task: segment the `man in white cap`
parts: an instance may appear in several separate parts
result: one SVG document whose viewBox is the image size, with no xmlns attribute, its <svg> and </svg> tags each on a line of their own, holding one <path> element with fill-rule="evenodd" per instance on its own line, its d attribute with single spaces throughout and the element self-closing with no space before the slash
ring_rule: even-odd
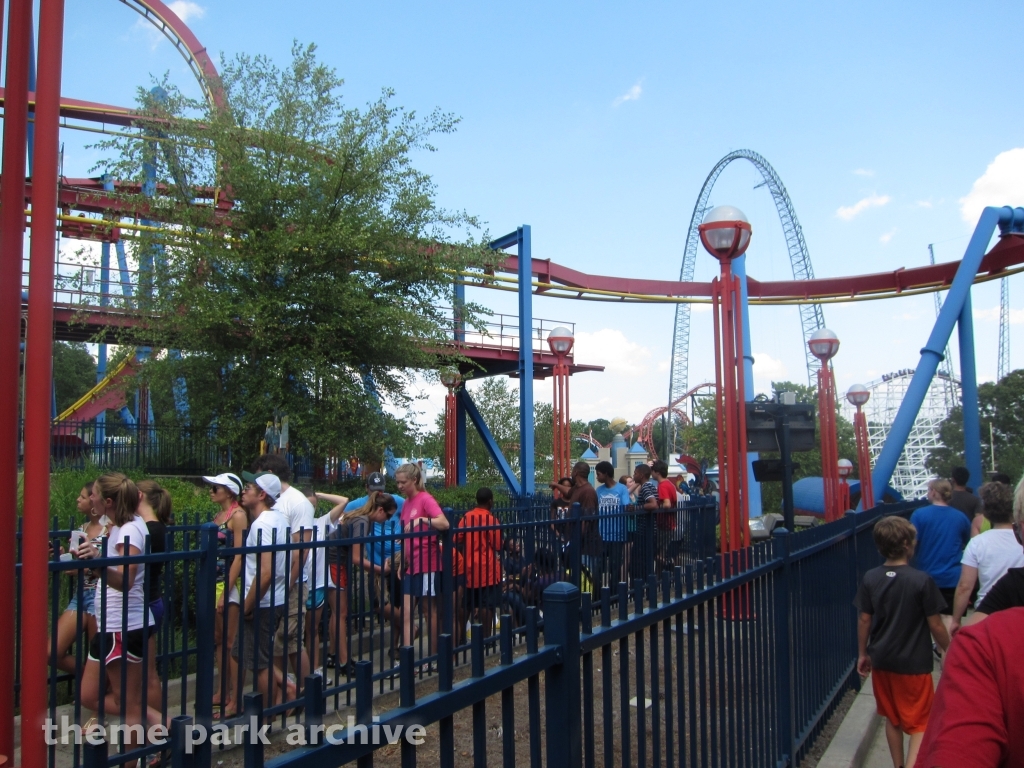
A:
<svg viewBox="0 0 1024 768">
<path fill-rule="evenodd" d="M 246 555 L 242 591 L 244 595 L 242 610 L 244 618 L 243 629 L 237 636 L 232 654 L 239 661 L 243 688 L 245 672 L 250 669 L 254 672 L 258 688 L 270 706 L 274 706 L 277 687 L 270 685 L 270 668 L 272 663 L 274 639 L 285 610 L 286 591 L 289 578 L 289 560 L 287 551 L 273 551 L 268 548 L 275 544 L 286 544 L 290 540 L 287 519 L 273 507 L 282 493 L 280 479 L 271 473 L 264 472 L 256 474 L 243 473 L 245 484 L 242 493 L 242 502 L 252 517 L 245 547 L 255 549 Z"/>
<path fill-rule="evenodd" d="M 309 673 L 310 666 L 303 636 L 304 621 L 303 610 L 308 593 L 312 586 L 310 548 L 303 548 L 292 552 L 286 614 L 275 640 L 274 654 L 281 678 L 291 672 L 301 684 Z M 296 543 L 312 541 L 314 525 L 314 508 L 303 493 L 289 484 L 292 474 L 285 456 L 280 454 L 263 454 L 253 464 L 253 472 L 271 472 L 280 479 L 281 492 L 275 502 L 275 507 L 286 519 L 291 532 L 291 540 Z"/>
</svg>

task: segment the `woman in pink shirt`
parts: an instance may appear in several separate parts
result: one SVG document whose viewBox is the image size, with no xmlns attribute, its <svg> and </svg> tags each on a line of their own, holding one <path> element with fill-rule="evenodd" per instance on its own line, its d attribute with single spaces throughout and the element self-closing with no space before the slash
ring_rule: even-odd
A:
<svg viewBox="0 0 1024 768">
<path fill-rule="evenodd" d="M 418 602 L 428 623 L 429 643 L 428 653 L 436 653 L 438 633 L 438 599 L 440 588 L 441 559 L 439 543 L 434 531 L 443 531 L 449 529 L 449 523 L 436 501 L 425 489 L 421 470 L 417 464 L 407 463 L 397 469 L 395 476 L 399 491 L 406 499 L 400 518 L 404 533 L 418 534 L 403 541 L 404 576 L 403 581 L 403 645 L 411 645 L 413 640 L 414 608 Z"/>
</svg>

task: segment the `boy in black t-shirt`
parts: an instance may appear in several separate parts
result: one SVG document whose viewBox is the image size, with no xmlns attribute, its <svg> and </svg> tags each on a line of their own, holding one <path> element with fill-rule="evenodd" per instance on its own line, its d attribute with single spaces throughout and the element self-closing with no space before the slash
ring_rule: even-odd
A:
<svg viewBox="0 0 1024 768">
<path fill-rule="evenodd" d="M 886 718 L 886 737 L 895 768 L 913 765 L 926 728 L 934 693 L 932 675 L 933 660 L 929 631 L 943 651 L 949 646 L 949 637 L 939 616 L 946 603 L 930 575 L 909 566 L 916 542 L 916 533 L 913 526 L 903 518 L 892 516 L 883 518 L 876 523 L 873 534 L 876 547 L 886 560 L 883 565 L 866 572 L 854 602 L 860 613 L 858 628 L 858 671 L 863 677 L 870 673 L 879 714 Z M 909 749 L 904 763 L 903 732 L 910 735 Z"/>
</svg>

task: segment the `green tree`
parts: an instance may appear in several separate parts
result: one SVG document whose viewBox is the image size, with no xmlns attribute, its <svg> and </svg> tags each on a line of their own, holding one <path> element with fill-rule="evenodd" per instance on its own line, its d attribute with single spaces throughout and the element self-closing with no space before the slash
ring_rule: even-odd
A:
<svg viewBox="0 0 1024 768">
<path fill-rule="evenodd" d="M 496 376 L 484 379 L 481 385 L 472 390 L 473 401 L 514 473 L 520 475 L 520 455 L 519 392 L 509 385 L 507 377 Z M 534 403 L 534 444 L 535 482 L 545 484 L 552 479 L 553 415 L 552 405 L 548 403 Z M 501 476 L 482 439 L 472 424 L 468 424 L 466 432 L 467 478 L 471 484 L 490 484 L 496 487 L 502 483 Z M 433 457 L 444 458 L 444 413 L 438 415 L 434 428 L 424 439 L 424 454 Z M 580 434 L 586 430 L 583 421 L 571 421 L 572 434 Z"/>
<path fill-rule="evenodd" d="M 96 362 L 89 353 L 84 343 L 73 343 L 58 341 L 53 344 L 53 377 L 55 390 L 57 413 L 59 414 L 72 405 L 96 384 Z"/>
<path fill-rule="evenodd" d="M 395 106 L 390 91 L 363 109 L 345 106 L 337 73 L 317 61 L 314 47 L 294 46 L 290 65 L 280 69 L 264 57 L 240 56 L 222 64 L 222 80 L 209 85 L 226 96 L 227 109 L 188 99 L 166 82 L 162 96 L 141 92 L 138 125 L 147 139 L 119 137 L 99 145 L 118 154 L 98 168 L 115 178 L 145 182 L 147 166 L 155 167 L 160 197 L 127 199 L 148 217 L 173 222 L 173 229 L 141 234 L 132 256 L 141 265 L 136 295 L 142 322 L 122 332 L 121 343 L 182 350 L 182 355 L 157 355 L 139 374 L 166 395 L 175 379 L 186 381 L 192 425 L 216 424 L 243 461 L 253 454 L 273 413 L 289 415 L 292 445 L 315 458 L 337 452 L 377 458 L 396 439 L 396 425 L 381 412 L 378 397 L 405 407 L 411 369 L 434 369 L 447 360 L 454 275 L 489 258 L 472 216 L 439 208 L 432 179 L 413 165 L 416 154 L 433 150 L 431 138 L 454 130 L 457 120 L 436 110 L 424 118 Z M 474 326 L 477 308 L 469 305 L 462 315 Z M 232 204 L 227 212 L 212 203 L 228 197 Z"/>
<path fill-rule="evenodd" d="M 986 470 L 992 470 L 992 455 L 995 459 L 994 470 L 1008 474 L 1011 478 L 1018 479 L 1024 472 L 1024 370 L 1018 369 L 1010 373 L 997 383 L 987 382 L 978 387 L 983 465 Z M 927 468 L 939 476 L 948 477 L 952 467 L 964 464 L 963 408 L 955 406 L 940 426 L 940 446 L 931 452 L 926 461 Z M 985 480 L 971 477 L 971 483 L 975 488 Z"/>
<path fill-rule="evenodd" d="M 697 420 L 684 431 L 684 450 L 699 460 L 706 460 L 709 466 L 717 465 L 717 420 L 714 401 L 711 397 L 697 401 Z M 793 459 L 797 466 L 794 472 L 794 481 L 806 477 L 821 477 L 821 434 L 819 413 L 815 412 L 815 446 L 812 451 L 793 453 Z M 837 401 L 836 411 L 837 437 L 839 456 L 851 460 L 854 464 L 853 478 L 859 477 L 859 469 L 856 459 L 856 447 L 853 425 L 841 415 L 840 405 Z M 798 403 L 809 403 L 817 407 L 818 399 L 816 388 L 791 382 L 772 382 L 772 398 L 781 392 L 794 392 Z M 780 483 L 761 483 L 763 512 L 781 511 L 782 496 Z M 760 454 L 763 459 L 779 458 L 778 452 L 765 452 Z"/>
</svg>

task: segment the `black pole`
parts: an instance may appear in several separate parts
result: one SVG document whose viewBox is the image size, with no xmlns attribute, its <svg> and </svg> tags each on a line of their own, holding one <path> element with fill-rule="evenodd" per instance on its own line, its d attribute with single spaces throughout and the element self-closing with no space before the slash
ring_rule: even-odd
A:
<svg viewBox="0 0 1024 768">
<path fill-rule="evenodd" d="M 779 411 L 776 422 L 777 437 L 783 469 L 782 487 L 783 501 L 784 525 L 789 532 L 794 530 L 793 468 L 790 446 L 790 423 L 788 410 L 783 406 Z"/>
</svg>

